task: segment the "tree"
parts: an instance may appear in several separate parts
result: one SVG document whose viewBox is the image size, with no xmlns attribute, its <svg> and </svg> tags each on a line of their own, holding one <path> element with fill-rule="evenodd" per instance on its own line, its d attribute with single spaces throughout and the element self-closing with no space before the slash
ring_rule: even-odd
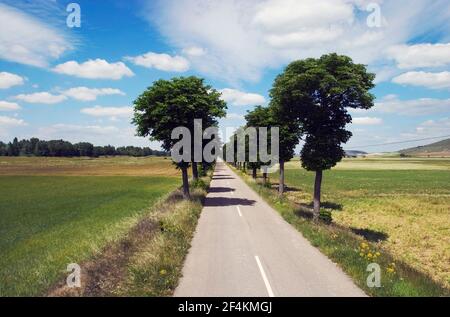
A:
<svg viewBox="0 0 450 317">
<path fill-rule="evenodd" d="M 225 116 L 226 103 L 220 99 L 220 93 L 209 85 L 205 85 L 203 79 L 191 76 L 192 77 L 184 77 L 174 78 L 170 80 L 158 80 L 138 97 L 134 103 L 134 117 L 133 122 L 137 127 L 137 134 L 140 136 L 149 136 L 151 140 L 161 141 L 163 150 L 170 151 L 177 141 L 171 138 L 172 132 L 175 128 L 182 127 L 186 127 L 191 133 L 193 139 L 194 125 L 194 119 L 202 119 L 203 126 L 209 126 L 217 124 L 216 118 Z M 185 198 L 189 198 L 189 187 L 187 170 L 191 162 L 194 162 L 194 154 L 191 150 L 191 159 L 175 163 L 182 170 L 183 192 Z"/>
<path fill-rule="evenodd" d="M 268 164 L 260 160 L 260 151 L 263 150 L 259 148 L 260 143 L 259 139 L 260 135 L 259 131 L 261 127 L 265 127 L 269 130 L 267 136 L 269 140 L 268 140 L 267 144 L 270 148 L 270 129 L 273 125 L 271 113 L 269 108 L 258 105 L 251 111 L 249 111 L 245 117 L 246 121 L 246 127 L 252 127 L 256 128 L 257 132 L 257 144 L 258 162 L 249 162 L 248 165 L 252 170 L 252 176 L 255 180 L 257 176 L 257 170 L 263 166 Z M 267 177 L 266 171 L 263 171 L 263 175 L 264 183 L 266 183 Z"/>
<path fill-rule="evenodd" d="M 279 166 L 280 170 L 279 175 L 279 194 L 282 195 L 285 188 L 284 165 L 294 157 L 295 152 L 295 148 L 299 143 L 302 133 L 300 122 L 297 113 L 294 90 L 292 83 L 296 74 L 291 72 L 288 66 L 282 74 L 278 75 L 274 82 L 273 86 L 270 92 L 271 101 L 269 106 L 271 115 L 271 119 L 274 125 L 279 127 Z"/>
<path fill-rule="evenodd" d="M 74 147 L 77 152 L 78 156 L 85 156 L 89 157 L 93 156 L 94 148 L 93 144 L 86 142 L 79 142 L 81 143 L 74 144 Z"/>
<path fill-rule="evenodd" d="M 309 59 L 293 62 L 286 68 L 286 74 L 289 74 L 291 89 L 288 98 L 295 107 L 303 131 L 306 135 L 305 144 L 301 152 L 301 160 L 303 168 L 316 173 L 314 191 L 314 218 L 318 219 L 320 212 L 320 200 L 323 171 L 335 166 L 345 155 L 341 145 L 349 140 L 352 135 L 349 131 L 345 130 L 346 124 L 351 123 L 352 119 L 347 108 L 370 109 L 373 105 L 374 96 L 369 92 L 374 86 L 373 82 L 375 75 L 367 72 L 365 65 L 355 64 L 350 57 L 333 54 L 329 54 L 317 59 Z"/>
</svg>

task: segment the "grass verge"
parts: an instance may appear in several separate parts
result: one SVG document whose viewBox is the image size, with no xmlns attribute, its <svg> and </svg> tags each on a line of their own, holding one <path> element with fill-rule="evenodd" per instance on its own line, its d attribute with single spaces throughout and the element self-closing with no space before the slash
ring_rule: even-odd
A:
<svg viewBox="0 0 450 317">
<path fill-rule="evenodd" d="M 124 238 L 117 242 L 109 245 L 89 261 L 81 264 L 81 288 L 68 288 L 63 280 L 50 289 L 47 295 L 52 296 L 168 296 L 172 295 L 181 276 L 183 263 L 190 247 L 190 242 L 193 236 L 202 208 L 202 203 L 207 193 L 210 178 L 209 176 L 191 185 L 191 201 L 183 200 L 182 193 L 178 190 L 172 192 L 169 196 L 155 204 L 129 232 Z"/>
<path fill-rule="evenodd" d="M 304 209 L 285 197 L 279 197 L 275 190 L 256 182 L 248 175 L 230 166 L 241 178 L 281 215 L 284 219 L 302 233 L 305 238 L 337 264 L 353 279 L 355 283 L 369 295 L 374 296 L 450 296 L 450 291 L 432 280 L 429 276 L 414 269 L 408 265 L 394 258 L 389 252 L 351 232 L 346 228 L 334 224 L 328 225 L 311 221 L 308 217 L 309 210 Z M 366 267 L 371 263 L 376 263 L 380 265 L 381 271 L 381 287 L 375 287 L 371 288 L 367 286 L 367 279 L 370 273 Z"/>
</svg>

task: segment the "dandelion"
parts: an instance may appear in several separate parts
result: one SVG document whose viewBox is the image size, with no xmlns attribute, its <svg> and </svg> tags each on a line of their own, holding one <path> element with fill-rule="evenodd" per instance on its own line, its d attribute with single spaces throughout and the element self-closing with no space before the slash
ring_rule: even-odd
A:
<svg viewBox="0 0 450 317">
<path fill-rule="evenodd" d="M 376 255 L 377 257 L 381 255 L 380 252 L 376 252 Z"/>
<path fill-rule="evenodd" d="M 166 275 L 167 273 L 168 272 L 164 269 L 163 269 L 161 270 L 160 271 L 160 275 Z"/>
</svg>

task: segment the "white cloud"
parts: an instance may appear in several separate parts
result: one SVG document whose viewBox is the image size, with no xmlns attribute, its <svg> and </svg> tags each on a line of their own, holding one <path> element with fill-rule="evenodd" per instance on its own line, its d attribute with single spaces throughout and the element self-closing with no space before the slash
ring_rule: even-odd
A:
<svg viewBox="0 0 450 317">
<path fill-rule="evenodd" d="M 353 117 L 352 123 L 356 125 L 379 125 L 383 123 L 383 121 L 381 118 L 373 117 L 355 117 L 354 119 Z"/>
<path fill-rule="evenodd" d="M 202 56 L 206 54 L 206 52 L 203 48 L 195 46 L 191 46 L 186 48 L 185 48 L 181 51 L 185 54 L 191 57 L 198 57 Z"/>
<path fill-rule="evenodd" d="M 406 45 L 399 45 L 391 47 L 387 50 L 388 56 L 396 61 L 398 67 L 403 69 L 410 68 L 438 67 L 445 66 L 450 64 L 450 43 L 440 43 L 434 44 L 424 43 L 426 44 Z"/>
<path fill-rule="evenodd" d="M 0 3 L 0 58 L 9 61 L 40 67 L 46 67 L 50 60 L 59 58 L 64 53 L 74 48 L 68 36 L 56 28 L 42 21 L 31 15 L 10 6 Z"/>
<path fill-rule="evenodd" d="M 422 86 L 428 88 L 435 89 L 439 89 L 450 88 L 450 72 L 447 71 L 434 73 L 421 71 L 414 71 L 405 73 L 393 78 L 392 82 L 399 84 L 417 86 Z"/>
<path fill-rule="evenodd" d="M 82 78 L 95 79 L 107 79 L 118 80 L 124 77 L 130 77 L 135 75 L 123 62 L 110 63 L 105 60 L 101 59 L 97 59 L 93 60 L 91 59 L 81 64 L 75 61 L 70 61 L 60 64 L 53 68 L 53 71 L 57 73 L 69 75 Z"/>
<path fill-rule="evenodd" d="M 379 102 L 375 102 L 375 106 L 372 111 L 386 113 L 393 113 L 395 114 L 412 116 L 417 115 L 427 115 L 439 113 L 445 113 L 450 111 L 450 99 L 442 99 L 424 98 L 409 100 L 400 100 L 397 96 L 393 95 L 389 95 L 384 98 Z"/>
<path fill-rule="evenodd" d="M 124 117 L 128 118 L 132 116 L 133 114 L 133 107 L 111 107 L 93 106 L 95 107 L 81 109 L 81 113 L 92 116 L 97 117 L 107 117 L 111 118 Z"/>
<path fill-rule="evenodd" d="M 73 98 L 77 100 L 86 101 L 92 101 L 96 100 L 98 96 L 109 95 L 125 95 L 125 93 L 118 89 L 108 88 L 99 88 L 101 89 L 95 88 L 79 87 L 75 87 L 64 91 L 63 94 L 66 96 Z"/>
<path fill-rule="evenodd" d="M 7 89 L 14 86 L 18 85 L 22 85 L 24 83 L 24 79 L 22 77 L 12 73 L 6 72 L 0 72 L 0 89 Z"/>
<path fill-rule="evenodd" d="M 125 60 L 131 61 L 134 64 L 148 68 L 154 68 L 162 71 L 181 72 L 186 72 L 189 68 L 189 61 L 185 58 L 181 56 L 171 56 L 167 54 L 160 54 L 152 52 L 148 52 L 148 53 L 141 55 L 133 57 L 125 57 Z"/>
<path fill-rule="evenodd" d="M 67 97 L 63 95 L 54 95 L 48 92 L 37 92 L 39 93 L 26 94 L 22 94 L 15 96 L 15 99 L 23 101 L 29 103 L 52 104 L 60 103 L 61 102 L 67 99 Z"/>
<path fill-rule="evenodd" d="M 342 35 L 344 26 L 349 24 L 353 17 L 353 8 L 352 3 L 342 0 L 329 1 L 323 0 L 305 0 L 301 1 L 293 0 L 270 0 L 264 2 L 257 11 L 253 19 L 254 24 L 261 27 L 266 33 L 263 37 L 271 46 L 283 48 L 311 45 L 317 46 L 317 45 L 335 40 Z"/>
<path fill-rule="evenodd" d="M 243 115 L 235 113 L 227 113 L 225 120 L 243 120 L 245 119 Z"/>
<path fill-rule="evenodd" d="M 45 127 L 41 127 L 31 135 L 43 139 L 63 139 L 74 143 L 79 142 L 90 142 L 96 145 L 104 145 L 125 146 L 129 145 L 142 146 L 149 146 L 155 149 L 159 149 L 161 145 L 157 142 L 149 142 L 148 138 L 136 137 L 135 134 L 135 128 L 129 125 L 125 126 L 103 125 L 96 124 L 94 125 L 84 125 L 60 123 Z"/>
<path fill-rule="evenodd" d="M 449 135 L 450 133 L 450 118 L 441 118 L 443 119 L 435 120 L 428 120 L 420 124 L 416 127 L 416 131 L 418 135 L 424 136 L 440 136 Z"/>
<path fill-rule="evenodd" d="M 27 125 L 25 121 L 21 119 L 14 118 L 5 116 L 0 116 L 0 127 L 14 127 L 23 126 Z"/>
<path fill-rule="evenodd" d="M 198 0 L 161 0 L 148 2 L 146 17 L 151 24 L 156 25 L 171 45 L 181 49 L 193 46 L 201 47 L 209 53 L 199 58 L 190 58 L 192 68 L 207 75 L 225 80 L 235 85 L 242 80 L 258 81 L 268 68 L 278 68 L 293 60 L 308 57 L 316 57 L 326 53 L 335 52 L 351 56 L 356 62 L 369 64 L 374 70 L 386 65 L 386 48 L 406 43 L 419 34 L 446 27 L 449 19 L 450 2 L 443 0 L 437 0 L 431 7 L 427 0 L 400 1 L 396 0 L 375 1 L 363 0 L 336 0 L 332 1 L 320 0 L 238 0 L 220 1 Z M 382 28 L 368 28 L 366 21 L 370 13 L 365 10 L 368 2 L 377 2 L 381 3 Z"/>
<path fill-rule="evenodd" d="M 249 106 L 261 104 L 265 104 L 265 98 L 261 95 L 253 93 L 248 93 L 244 92 L 234 89 L 227 88 L 220 90 L 222 96 L 221 98 L 228 103 L 235 106 Z"/>
<path fill-rule="evenodd" d="M 0 111 L 12 111 L 21 109 L 21 107 L 16 103 L 12 102 L 2 101 L 0 99 Z"/>
</svg>

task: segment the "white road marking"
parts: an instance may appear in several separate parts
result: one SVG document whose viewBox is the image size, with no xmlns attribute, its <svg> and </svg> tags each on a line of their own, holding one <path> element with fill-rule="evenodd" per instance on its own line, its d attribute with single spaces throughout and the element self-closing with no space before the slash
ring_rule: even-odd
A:
<svg viewBox="0 0 450 317">
<path fill-rule="evenodd" d="M 259 258 L 258 256 L 255 256 L 256 261 L 263 279 L 265 285 L 268 293 L 269 295 L 269 297 L 274 297 L 274 294 L 271 287 L 266 275 Z"/>
<path fill-rule="evenodd" d="M 241 218 L 242 216 L 242 214 L 240 209 L 238 205 L 237 207 L 236 205 L 238 213 Z"/>
</svg>

